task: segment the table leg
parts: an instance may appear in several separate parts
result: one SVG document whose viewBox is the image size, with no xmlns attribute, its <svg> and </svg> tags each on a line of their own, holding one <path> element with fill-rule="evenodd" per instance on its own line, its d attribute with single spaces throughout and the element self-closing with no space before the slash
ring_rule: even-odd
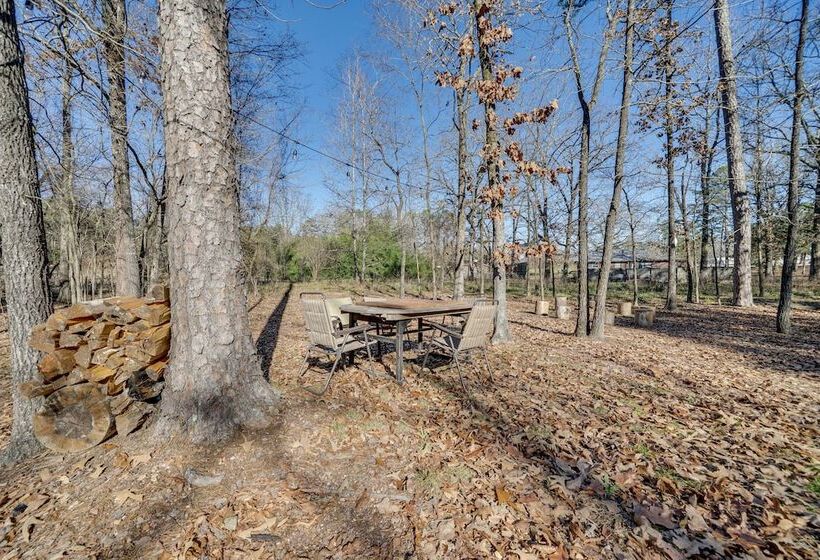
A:
<svg viewBox="0 0 820 560">
<path fill-rule="evenodd" d="M 349 327 L 351 328 L 356 326 L 357 322 L 357 317 L 353 314 L 349 314 Z M 355 364 L 355 352 L 349 352 L 347 360 L 349 365 L 352 366 Z M 373 366 L 368 366 L 371 367 Z"/>
<path fill-rule="evenodd" d="M 423 330 L 422 332 L 423 324 L 423 318 L 419 318 L 418 321 L 418 330 L 417 341 L 420 345 L 421 344 L 423 340 Z"/>
<path fill-rule="evenodd" d="M 404 348 L 403 346 L 405 330 L 407 321 L 398 321 L 396 324 L 396 380 L 399 385 L 403 384 L 403 352 Z"/>
</svg>

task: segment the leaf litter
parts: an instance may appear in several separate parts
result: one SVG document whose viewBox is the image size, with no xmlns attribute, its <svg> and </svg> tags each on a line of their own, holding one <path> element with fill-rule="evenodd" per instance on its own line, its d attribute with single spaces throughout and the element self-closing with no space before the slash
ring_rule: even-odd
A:
<svg viewBox="0 0 820 560">
<path fill-rule="evenodd" d="M 179 452 L 177 443 L 151 440 L 151 426 L 69 458 L 45 453 L 13 467 L 0 467 L 0 558 L 400 558 L 573 558 L 813 558 L 820 545 L 820 356 L 820 312 L 803 310 L 794 313 L 798 334 L 786 339 L 773 332 L 773 311 L 765 306 L 749 310 L 684 304 L 676 313 L 660 313 L 655 328 L 645 331 L 619 321 L 602 342 L 571 337 L 572 322 L 531 315 L 521 302 L 512 302 L 510 316 L 515 342 L 491 349 L 495 382 L 471 371 L 465 395 L 453 371 L 420 372 L 409 366 L 403 388 L 351 366 L 341 372 L 324 398 L 316 399 L 299 388 L 301 382 L 318 383 L 323 371 L 296 378 L 306 342 L 298 299 L 280 291 L 265 298 L 251 313 L 263 359 L 267 351 L 272 383 L 283 392 L 283 405 L 271 429 L 245 433 L 228 444 Z M 4 370 L 1 376 L 0 441 L 7 441 L 11 421 L 6 357 L 0 357 Z M 188 471 L 207 477 L 215 483 L 197 487 L 185 479 Z"/>
</svg>

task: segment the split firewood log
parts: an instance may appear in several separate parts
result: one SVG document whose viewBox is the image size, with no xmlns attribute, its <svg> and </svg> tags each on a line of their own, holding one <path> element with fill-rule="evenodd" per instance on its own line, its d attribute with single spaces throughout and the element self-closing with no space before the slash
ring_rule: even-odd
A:
<svg viewBox="0 0 820 560">
<path fill-rule="evenodd" d="M 61 331 L 72 325 L 89 320 L 93 320 L 100 316 L 103 312 L 104 307 L 101 301 L 88 302 L 75 304 L 68 307 L 56 310 L 47 320 L 45 324 L 46 328 Z"/>
<path fill-rule="evenodd" d="M 162 284 L 155 284 L 150 287 L 146 295 L 146 299 L 157 301 L 168 302 L 170 299 L 170 295 L 169 286 Z"/>
<path fill-rule="evenodd" d="M 143 299 L 136 297 L 118 297 L 105 300 L 105 310 L 103 314 L 103 318 L 108 321 L 120 325 L 124 325 L 135 321 L 138 318 L 133 314 L 133 310 L 143 305 Z"/>
<path fill-rule="evenodd" d="M 58 378 L 54 381 L 50 383 L 40 383 L 35 381 L 25 382 L 20 384 L 20 390 L 23 395 L 28 398 L 45 397 L 64 387 L 84 382 L 84 378 L 79 370 L 73 370 L 70 374 Z"/>
<path fill-rule="evenodd" d="M 46 381 L 51 381 L 70 372 L 75 367 L 74 351 L 70 349 L 58 349 L 43 356 L 38 364 L 38 369 Z"/>
<path fill-rule="evenodd" d="M 164 373 L 167 367 L 167 362 L 162 360 L 149 364 L 149 365 L 145 367 L 146 374 L 151 380 L 156 381 L 160 380 L 164 377 Z"/>
<path fill-rule="evenodd" d="M 145 420 L 152 411 L 154 407 L 144 402 L 134 401 L 130 401 L 126 409 L 115 417 L 116 430 L 119 435 L 123 436 L 127 435 L 137 429 Z"/>
<path fill-rule="evenodd" d="M 127 390 L 129 397 L 137 401 L 149 401 L 159 396 L 164 386 L 164 382 L 156 382 L 148 376 L 145 370 L 140 370 L 129 377 L 127 381 Z"/>
<path fill-rule="evenodd" d="M 59 344 L 60 348 L 69 348 L 76 349 L 85 340 L 81 334 L 64 331 L 60 335 L 59 340 Z"/>
<path fill-rule="evenodd" d="M 48 353 L 52 352 L 58 348 L 58 342 L 60 335 L 59 331 L 47 329 L 44 323 L 34 327 L 30 334 L 28 342 L 29 347 L 33 349 Z"/>
<path fill-rule="evenodd" d="M 64 387 L 47 397 L 42 409 L 33 416 L 34 434 L 45 447 L 61 453 L 82 451 L 100 443 L 113 434 L 114 424 L 107 400 L 101 392 L 93 384 L 86 383 Z"/>
<path fill-rule="evenodd" d="M 75 359 L 76 365 L 82 368 L 87 369 L 91 367 L 92 350 L 90 345 L 86 343 L 86 344 L 81 345 L 75 353 L 74 357 Z"/>
<path fill-rule="evenodd" d="M 170 307 L 164 302 L 157 302 L 155 303 L 147 303 L 133 310 L 133 314 L 141 319 L 151 326 L 156 326 L 161 325 L 170 321 Z"/>
</svg>

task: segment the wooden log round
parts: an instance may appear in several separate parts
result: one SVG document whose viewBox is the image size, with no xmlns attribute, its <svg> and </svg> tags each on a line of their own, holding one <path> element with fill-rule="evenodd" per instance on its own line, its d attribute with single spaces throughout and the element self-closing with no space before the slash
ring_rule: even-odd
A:
<svg viewBox="0 0 820 560">
<path fill-rule="evenodd" d="M 556 307 L 556 318 L 564 320 L 569 319 L 571 311 L 570 307 L 566 305 L 560 305 Z"/>
<path fill-rule="evenodd" d="M 565 296 L 556 296 L 555 299 L 555 304 L 556 308 L 559 307 L 568 305 L 568 298 Z"/>
<path fill-rule="evenodd" d="M 635 307 L 634 312 L 635 324 L 640 327 L 649 328 L 653 326 L 655 319 L 656 312 L 654 307 Z"/>
<path fill-rule="evenodd" d="M 550 302 L 548 301 L 538 300 L 540 301 L 536 301 L 535 310 L 536 315 L 544 316 L 549 314 Z"/>
<path fill-rule="evenodd" d="M 618 314 L 622 316 L 632 316 L 633 310 L 633 306 L 632 302 L 620 302 L 618 305 Z"/>
<path fill-rule="evenodd" d="M 41 409 L 33 418 L 35 436 L 45 447 L 61 453 L 82 451 L 91 448 L 105 440 L 112 432 L 113 420 L 107 399 L 98 388 L 91 384 L 86 383 L 62 388 L 49 396 Z"/>
</svg>

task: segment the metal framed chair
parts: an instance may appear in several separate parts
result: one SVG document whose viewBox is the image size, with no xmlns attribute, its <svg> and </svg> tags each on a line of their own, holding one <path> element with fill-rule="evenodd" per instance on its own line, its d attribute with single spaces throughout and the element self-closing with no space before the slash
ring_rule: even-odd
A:
<svg viewBox="0 0 820 560">
<path fill-rule="evenodd" d="M 309 343 L 302 369 L 299 376 L 303 376 L 310 367 L 309 359 L 313 351 L 335 358 L 322 388 L 319 392 L 308 387 L 303 388 L 317 396 L 323 395 L 327 390 L 343 355 L 365 349 L 367 353 L 369 363 L 372 367 L 372 359 L 371 346 L 377 342 L 368 338 L 368 332 L 374 326 L 366 324 L 350 328 L 338 328 L 334 326 L 334 319 L 330 314 L 324 294 L 316 292 L 305 292 L 300 295 L 306 327 L 308 331 Z M 367 372 L 373 376 L 372 368 Z"/>
<path fill-rule="evenodd" d="M 483 300 L 477 300 L 474 305 L 461 329 L 457 329 L 452 326 L 430 321 L 424 322 L 442 334 L 428 339 L 426 351 L 422 365 L 422 372 L 427 365 L 430 354 L 434 350 L 438 353 L 442 353 L 449 357 L 451 362 L 456 364 L 462 388 L 467 391 L 466 384 L 464 380 L 461 362 L 463 358 L 473 363 L 474 354 L 478 352 L 482 354 L 489 378 L 493 381 L 493 374 L 486 352 L 486 348 L 494 331 L 497 303 Z"/>
</svg>

